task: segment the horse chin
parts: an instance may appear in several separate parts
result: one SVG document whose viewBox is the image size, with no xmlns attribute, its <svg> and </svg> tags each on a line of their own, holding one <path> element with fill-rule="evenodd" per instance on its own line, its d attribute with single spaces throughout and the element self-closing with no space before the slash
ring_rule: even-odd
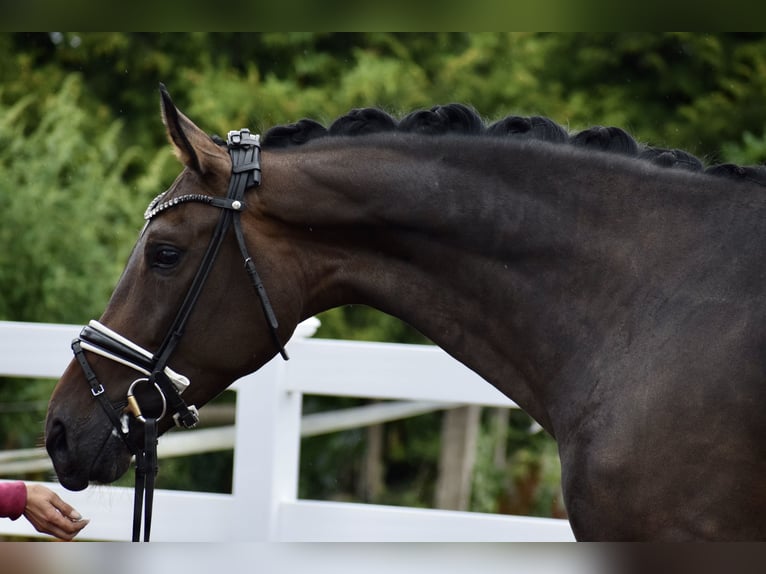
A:
<svg viewBox="0 0 766 574">
<path fill-rule="evenodd" d="M 56 465 L 54 459 L 58 480 L 64 488 L 73 491 L 80 491 L 85 489 L 91 484 L 109 484 L 120 478 L 130 467 L 131 455 L 120 441 L 114 437 L 110 437 L 105 443 L 91 465 Z"/>
<path fill-rule="evenodd" d="M 114 482 L 125 474 L 130 465 L 131 456 L 124 448 L 115 453 L 105 456 L 102 454 L 91 469 L 89 478 L 90 482 L 102 484 L 108 484 Z"/>
<path fill-rule="evenodd" d="M 62 472 L 57 472 L 58 481 L 65 489 L 72 491 L 80 491 L 85 489 L 90 484 L 86 476 L 71 474 L 66 474 Z"/>
</svg>

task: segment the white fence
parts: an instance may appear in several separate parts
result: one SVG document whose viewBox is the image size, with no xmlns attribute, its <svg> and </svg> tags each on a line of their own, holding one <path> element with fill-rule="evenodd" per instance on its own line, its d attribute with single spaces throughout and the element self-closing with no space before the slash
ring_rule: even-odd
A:
<svg viewBox="0 0 766 574">
<path fill-rule="evenodd" d="M 436 347 L 307 339 L 305 335 L 314 331 L 311 325 L 300 327 L 288 345 L 289 363 L 277 358 L 258 371 L 237 381 L 233 387 L 237 393 L 232 495 L 161 490 L 156 491 L 152 535 L 153 541 L 365 541 L 369 542 L 536 541 L 570 541 L 574 538 L 566 520 L 305 500 L 297 499 L 302 395 L 309 394 L 513 407 L 513 403 L 488 383 Z M 79 326 L 0 322 L 0 376 L 57 378 L 71 359 L 69 344 L 79 331 Z M 96 485 L 73 494 L 54 483 L 46 483 L 92 521 L 80 537 L 99 540 L 129 540 L 132 520 L 132 489 Z M 37 534 L 23 518 L 16 521 L 0 520 L 0 534 L 32 536 Z M 202 431 L 185 431 L 190 437 Z"/>
</svg>

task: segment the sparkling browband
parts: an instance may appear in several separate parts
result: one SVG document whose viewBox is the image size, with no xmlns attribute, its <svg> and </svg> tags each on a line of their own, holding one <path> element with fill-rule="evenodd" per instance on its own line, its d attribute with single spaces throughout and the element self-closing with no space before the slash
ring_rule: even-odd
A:
<svg viewBox="0 0 766 574">
<path fill-rule="evenodd" d="M 199 202 L 219 207 L 242 211 L 245 205 L 240 201 L 233 201 L 229 199 L 219 198 L 202 194 L 189 194 L 181 196 L 159 203 L 167 192 L 163 192 L 152 201 L 147 208 L 144 214 L 144 219 L 148 221 L 158 214 L 176 205 L 187 202 Z"/>
</svg>

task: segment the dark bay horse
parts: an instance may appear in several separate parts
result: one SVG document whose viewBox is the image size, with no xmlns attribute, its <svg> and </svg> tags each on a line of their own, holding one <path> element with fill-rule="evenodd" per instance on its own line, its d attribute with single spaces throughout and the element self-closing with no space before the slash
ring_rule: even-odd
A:
<svg viewBox="0 0 766 574">
<path fill-rule="evenodd" d="M 269 130 L 260 149 L 253 139 L 248 158 L 234 157 L 241 131 L 226 143 L 208 136 L 176 109 L 163 89 L 162 112 L 168 135 L 184 168 L 172 186 L 149 207 L 145 226 L 102 318 L 82 332 L 79 358 L 69 365 L 52 395 L 46 425 L 46 444 L 62 485 L 76 490 L 118 478 L 129 466 L 131 441 L 141 441 L 140 409 L 121 412 L 141 362 L 154 378 L 131 398 L 148 411 L 169 394 L 167 380 L 184 390 L 182 405 L 203 405 L 239 377 L 259 368 L 276 354 L 301 320 L 332 307 L 353 303 L 366 304 L 403 319 L 514 400 L 557 439 L 562 465 L 563 491 L 573 530 L 578 540 L 715 539 L 750 540 L 766 538 L 766 181 L 761 169 L 725 165 L 705 170 L 697 159 L 680 151 L 645 148 L 616 128 L 593 128 L 572 136 L 545 118 L 509 118 L 486 127 L 468 107 L 452 104 L 414 113 L 398 121 L 377 110 L 356 110 L 326 128 L 309 120 Z M 225 228 L 217 252 L 208 254 L 223 213 L 232 213 L 240 228 Z M 132 360 L 116 361 L 117 347 L 152 350 Z M 209 258 L 210 271 L 193 297 L 198 271 Z M 115 416 L 105 416 L 93 394 L 113 405 Z M 174 423 L 166 416 L 159 423 L 161 433 Z M 177 331 L 179 309 L 185 309 L 183 328 Z M 250 278 L 243 270 L 243 255 L 248 253 Z"/>
</svg>

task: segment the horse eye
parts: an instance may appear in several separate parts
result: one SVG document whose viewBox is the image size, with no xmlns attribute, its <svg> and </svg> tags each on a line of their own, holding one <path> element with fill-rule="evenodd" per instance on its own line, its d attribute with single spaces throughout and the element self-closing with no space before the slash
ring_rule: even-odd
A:
<svg viewBox="0 0 766 574">
<path fill-rule="evenodd" d="M 181 252 L 175 248 L 167 246 L 159 246 L 154 252 L 152 258 L 152 266 L 164 269 L 169 269 L 177 265 L 181 257 Z"/>
</svg>

